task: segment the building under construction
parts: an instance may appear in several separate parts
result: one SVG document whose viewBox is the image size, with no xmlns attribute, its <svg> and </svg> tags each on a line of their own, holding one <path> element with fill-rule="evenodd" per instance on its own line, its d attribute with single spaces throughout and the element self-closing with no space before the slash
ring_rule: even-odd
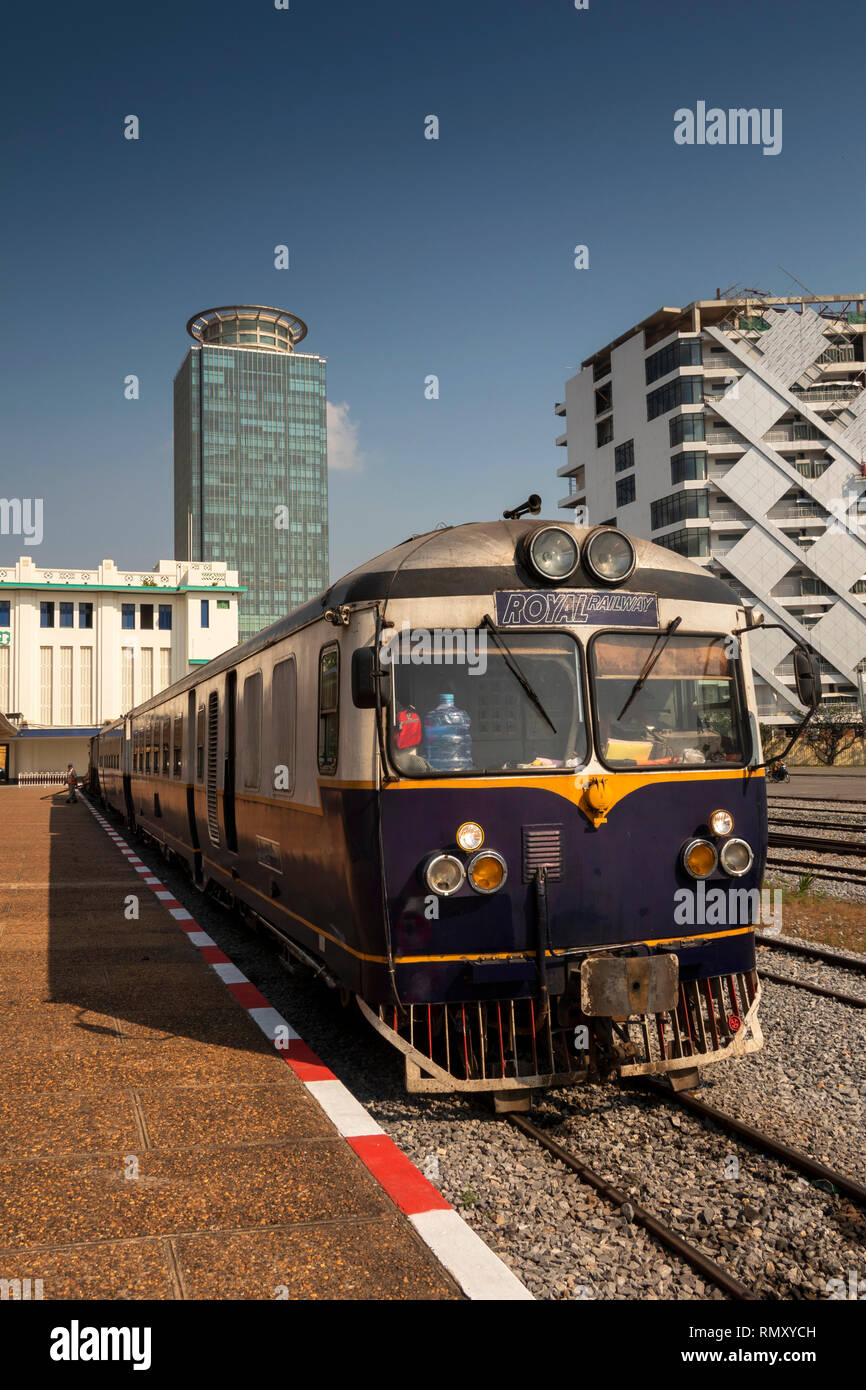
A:
<svg viewBox="0 0 866 1390">
<path fill-rule="evenodd" d="M 782 623 L 792 636 L 775 628 L 753 634 L 752 645 L 761 720 L 789 723 L 800 711 L 793 685 L 793 634 L 809 643 L 821 659 L 826 698 L 854 702 L 866 651 L 866 381 L 866 294 L 776 297 L 753 290 L 732 289 L 684 307 L 663 307 L 589 356 L 566 385 L 565 401 L 555 405 L 567 428 L 557 441 L 569 460 L 557 472 L 569 482 L 562 508 L 586 507 L 590 523 L 611 522 L 706 565 L 766 614 L 767 623 Z"/>
</svg>

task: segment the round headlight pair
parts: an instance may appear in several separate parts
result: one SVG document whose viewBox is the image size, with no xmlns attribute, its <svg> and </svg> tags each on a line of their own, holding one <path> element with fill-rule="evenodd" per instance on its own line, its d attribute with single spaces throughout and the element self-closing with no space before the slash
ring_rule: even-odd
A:
<svg viewBox="0 0 866 1390">
<path fill-rule="evenodd" d="M 541 578 L 559 583 L 571 577 L 580 563 L 581 554 L 578 542 L 570 531 L 562 527 L 549 526 L 541 528 L 532 534 L 528 543 L 528 556 L 531 566 Z M 632 574 L 636 565 L 636 554 L 632 543 L 625 534 L 615 529 L 597 529 L 586 543 L 584 550 L 584 563 L 596 580 L 606 583 L 621 583 Z"/>
<path fill-rule="evenodd" d="M 433 857 L 426 867 L 424 876 L 428 887 L 439 896 L 446 897 L 454 895 L 468 878 L 473 888 L 482 893 L 493 893 L 503 886 L 507 877 L 507 867 L 503 858 L 497 852 L 486 850 L 474 855 L 465 870 L 461 861 L 451 854 L 441 854 Z"/>
<path fill-rule="evenodd" d="M 754 855 L 749 845 L 743 839 L 733 838 L 724 843 L 719 851 L 709 840 L 696 839 L 689 842 L 683 849 L 683 865 L 689 875 L 696 879 L 706 879 L 720 863 L 722 869 L 731 876 L 743 876 L 750 869 L 754 859 Z"/>
</svg>

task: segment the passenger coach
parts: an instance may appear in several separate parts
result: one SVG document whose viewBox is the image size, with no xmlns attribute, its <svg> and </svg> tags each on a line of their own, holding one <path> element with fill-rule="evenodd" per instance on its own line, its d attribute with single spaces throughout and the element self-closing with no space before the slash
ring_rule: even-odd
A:
<svg viewBox="0 0 866 1390">
<path fill-rule="evenodd" d="M 439 530 L 412 538 L 354 571 L 303 607 L 135 709 L 93 740 L 93 769 L 104 801 L 187 866 L 200 888 L 213 888 L 275 931 L 288 949 L 357 1001 L 368 1020 L 404 1053 L 410 1090 L 492 1090 L 501 1104 L 522 1103 L 530 1088 L 571 1083 L 598 1074 L 668 1073 L 677 1085 L 695 1084 L 700 1066 L 761 1047 L 753 927 L 767 841 L 766 800 L 748 643 L 754 615 L 725 584 L 685 558 L 609 527 L 581 530 L 559 523 L 515 519 Z M 821 695 L 810 658 L 796 654 L 801 699 L 812 708 Z"/>
</svg>

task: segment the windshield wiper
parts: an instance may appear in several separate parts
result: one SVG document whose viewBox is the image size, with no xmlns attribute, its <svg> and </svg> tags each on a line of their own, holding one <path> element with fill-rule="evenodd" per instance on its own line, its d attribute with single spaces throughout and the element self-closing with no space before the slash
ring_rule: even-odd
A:
<svg viewBox="0 0 866 1390">
<path fill-rule="evenodd" d="M 546 711 L 534 689 L 520 668 L 516 658 L 511 650 L 496 630 L 489 616 L 485 615 L 480 624 L 489 631 L 495 643 L 502 652 L 506 664 L 524 690 L 528 697 L 554 733 L 558 733 L 556 728 Z"/>
<path fill-rule="evenodd" d="M 656 646 L 659 640 L 658 635 L 654 641 L 650 654 L 625 703 L 617 718 L 617 722 L 622 721 L 624 715 L 633 701 L 644 685 L 656 663 L 662 654 L 669 639 L 681 623 L 683 619 L 679 616 L 672 620 L 663 634 L 659 634 L 662 640 L 656 651 Z"/>
</svg>

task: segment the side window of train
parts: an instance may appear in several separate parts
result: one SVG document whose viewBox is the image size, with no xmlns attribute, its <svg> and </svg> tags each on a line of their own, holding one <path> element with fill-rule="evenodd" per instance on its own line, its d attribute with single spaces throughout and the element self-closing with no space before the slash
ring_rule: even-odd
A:
<svg viewBox="0 0 866 1390">
<path fill-rule="evenodd" d="M 293 657 L 276 664 L 273 671 L 271 697 L 271 743 L 274 763 L 273 790 L 291 794 L 294 790 L 297 694 L 296 661 Z"/>
<path fill-rule="evenodd" d="M 150 774 L 151 768 L 151 726 L 148 721 L 145 732 L 145 771 Z"/>
<path fill-rule="evenodd" d="M 205 725 L 205 711 L 204 706 L 200 706 L 197 713 L 196 734 L 196 780 L 200 782 L 204 780 Z"/>
<path fill-rule="evenodd" d="M 173 776 L 177 778 L 181 777 L 182 773 L 183 726 L 183 716 L 175 718 L 173 725 Z"/>
<path fill-rule="evenodd" d="M 318 716 L 318 764 L 320 771 L 329 775 L 335 775 L 338 759 L 339 723 L 339 648 L 334 644 L 322 649 L 320 654 Z"/>
<path fill-rule="evenodd" d="M 262 715 L 262 674 L 260 670 L 246 678 L 243 687 L 243 723 L 242 746 L 243 782 L 245 787 L 258 789 L 261 781 L 261 737 Z"/>
<path fill-rule="evenodd" d="M 162 752 L 162 773 L 166 776 L 170 774 L 170 751 L 171 729 L 171 721 L 167 719 L 163 721 L 162 730 L 163 747 Z"/>
</svg>

